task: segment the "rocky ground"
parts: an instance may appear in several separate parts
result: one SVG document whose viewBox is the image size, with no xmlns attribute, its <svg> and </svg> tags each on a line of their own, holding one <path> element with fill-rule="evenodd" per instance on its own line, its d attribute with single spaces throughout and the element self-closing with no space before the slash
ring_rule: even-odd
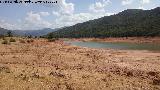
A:
<svg viewBox="0 0 160 90">
<path fill-rule="evenodd" d="M 95 49 L 72 46 L 63 43 L 63 41 L 49 42 L 45 40 L 40 39 L 40 40 L 36 39 L 31 41 L 23 40 L 18 40 L 7 45 L 5 44 L 0 44 L 0 90 L 160 90 L 160 53 L 155 53 L 147 51 L 122 50 L 102 49 Z"/>
</svg>

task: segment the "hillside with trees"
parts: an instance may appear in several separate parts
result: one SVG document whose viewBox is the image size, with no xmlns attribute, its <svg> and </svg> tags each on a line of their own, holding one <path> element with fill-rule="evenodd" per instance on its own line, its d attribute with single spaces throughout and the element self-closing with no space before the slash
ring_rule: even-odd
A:
<svg viewBox="0 0 160 90">
<path fill-rule="evenodd" d="M 47 37 L 58 38 L 75 38 L 94 37 L 102 38 L 107 37 L 133 37 L 146 36 L 144 37 L 151 36 L 160 36 L 160 7 L 150 10 L 132 9 L 125 10 L 117 14 L 109 16 L 106 16 L 98 19 L 92 20 L 82 23 L 77 24 L 73 26 L 63 28 L 55 32 L 51 33 L 48 34 Z"/>
</svg>

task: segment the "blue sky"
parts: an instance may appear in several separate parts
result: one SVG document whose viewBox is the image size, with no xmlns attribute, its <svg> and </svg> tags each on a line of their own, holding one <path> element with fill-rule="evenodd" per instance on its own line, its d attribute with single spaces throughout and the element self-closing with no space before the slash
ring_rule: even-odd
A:
<svg viewBox="0 0 160 90">
<path fill-rule="evenodd" d="M 4 4 L 0 3 L 0 27 L 2 27 L 7 29 L 18 30 L 16 29 L 23 30 L 33 30 L 45 28 L 58 28 L 66 26 L 75 25 L 73 24 L 79 23 L 98 18 L 105 16 L 108 16 L 122 11 L 128 9 L 144 9 L 146 10 L 155 8 L 160 6 L 160 0 L 56 0 L 59 2 L 56 4 Z M 46 0 L 49 1 L 56 1 L 54 0 Z M 6 1 L 4 0 L 0 0 L 1 1 Z M 37 0 L 33 0 L 31 1 L 35 1 Z"/>
</svg>

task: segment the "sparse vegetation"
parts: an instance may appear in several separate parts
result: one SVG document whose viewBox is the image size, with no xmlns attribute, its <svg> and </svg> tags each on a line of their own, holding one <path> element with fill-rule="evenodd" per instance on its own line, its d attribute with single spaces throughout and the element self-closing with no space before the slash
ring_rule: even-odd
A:
<svg viewBox="0 0 160 90">
<path fill-rule="evenodd" d="M 10 42 L 15 42 L 17 41 L 13 38 L 10 38 Z"/>
<path fill-rule="evenodd" d="M 54 42 L 59 39 L 57 38 L 52 38 L 50 39 L 49 37 L 48 42 Z"/>
<path fill-rule="evenodd" d="M 33 37 L 32 35 L 30 35 L 26 37 L 30 38 L 34 38 Z"/>
<path fill-rule="evenodd" d="M 51 75 L 57 77 L 65 78 L 65 75 L 61 74 L 63 73 L 57 72 L 52 72 L 48 75 Z"/>
<path fill-rule="evenodd" d="M 54 89 L 59 90 L 75 90 L 80 89 L 89 90 L 94 89 L 98 90 L 100 89 L 109 90 L 126 89 L 138 89 L 155 90 L 155 88 L 158 90 L 160 89 L 160 69 L 159 71 L 160 65 L 160 54 L 151 52 L 141 51 L 134 51 L 112 50 L 109 49 L 105 50 L 97 49 L 83 48 L 67 45 L 60 44 L 56 42 L 52 44 L 43 39 L 34 39 L 34 43 L 33 41 L 32 44 L 27 44 L 27 40 L 31 40 L 27 38 L 21 38 L 22 42 L 26 42 L 25 44 L 23 43 L 7 45 L 0 45 L 0 85 L 1 85 L 0 89 L 7 87 L 19 89 L 39 89 L 37 90 L 45 89 L 50 90 Z M 119 86 L 121 87 L 116 87 Z"/>
<path fill-rule="evenodd" d="M 0 35 L 0 39 L 3 39 L 5 36 L 4 35 Z"/>
<path fill-rule="evenodd" d="M 13 35 L 11 31 L 8 31 L 7 34 L 8 37 L 12 37 Z"/>
<path fill-rule="evenodd" d="M 28 41 L 27 39 L 27 43 L 31 43 L 35 41 L 33 39 L 29 39 Z"/>
<path fill-rule="evenodd" d="M 160 85 L 160 79 L 153 79 L 153 85 Z"/>
<path fill-rule="evenodd" d="M 3 40 L 2 43 L 3 44 L 10 44 L 7 40 Z"/>
<path fill-rule="evenodd" d="M 10 71 L 9 67 L 3 66 L 1 66 L 0 69 L 0 73 L 3 72 L 10 73 Z"/>
<path fill-rule="evenodd" d="M 19 39 L 19 42 L 22 43 L 26 43 L 24 39 Z"/>
</svg>

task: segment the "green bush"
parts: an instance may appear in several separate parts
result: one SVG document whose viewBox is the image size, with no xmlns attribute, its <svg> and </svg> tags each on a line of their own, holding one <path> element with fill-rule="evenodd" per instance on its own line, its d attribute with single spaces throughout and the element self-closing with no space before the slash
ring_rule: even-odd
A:
<svg viewBox="0 0 160 90">
<path fill-rule="evenodd" d="M 16 40 L 12 38 L 10 38 L 10 42 L 16 42 Z"/>
</svg>

